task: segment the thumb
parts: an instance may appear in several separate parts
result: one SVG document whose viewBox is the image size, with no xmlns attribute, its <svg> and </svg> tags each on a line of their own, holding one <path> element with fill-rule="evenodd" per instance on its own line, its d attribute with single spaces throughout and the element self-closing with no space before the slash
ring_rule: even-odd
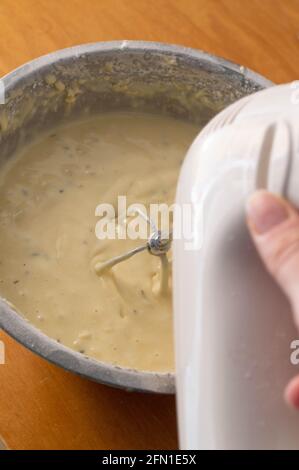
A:
<svg viewBox="0 0 299 470">
<path fill-rule="evenodd" d="M 288 298 L 292 306 L 295 323 L 299 329 L 299 215 L 296 209 L 290 205 L 287 201 L 266 191 L 262 190 L 253 194 L 249 199 L 247 206 L 247 217 L 249 229 L 254 242 L 261 257 L 267 269 L 273 276 L 280 286 Z M 289 385 L 286 390 L 286 397 L 287 401 L 299 408 L 299 377 L 296 377 Z"/>
</svg>

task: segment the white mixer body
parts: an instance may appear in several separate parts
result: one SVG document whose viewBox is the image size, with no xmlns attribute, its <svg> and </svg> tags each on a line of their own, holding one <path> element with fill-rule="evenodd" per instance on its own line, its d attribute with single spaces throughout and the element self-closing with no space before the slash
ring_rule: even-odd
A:
<svg viewBox="0 0 299 470">
<path fill-rule="evenodd" d="M 284 402 L 283 395 L 286 384 L 299 370 L 291 360 L 293 341 L 299 338 L 299 332 L 295 329 L 289 303 L 265 270 L 250 239 L 246 226 L 245 207 L 248 196 L 256 189 L 265 188 L 285 196 L 299 207 L 299 92 L 291 85 L 281 85 L 249 96 L 230 106 L 212 120 L 194 141 L 186 157 L 179 180 L 176 201 L 179 205 L 190 204 L 192 208 L 192 239 L 174 239 L 174 300 L 178 412 L 179 420 L 180 444 L 182 449 L 299 449 L 299 413 L 289 408 Z"/>
</svg>

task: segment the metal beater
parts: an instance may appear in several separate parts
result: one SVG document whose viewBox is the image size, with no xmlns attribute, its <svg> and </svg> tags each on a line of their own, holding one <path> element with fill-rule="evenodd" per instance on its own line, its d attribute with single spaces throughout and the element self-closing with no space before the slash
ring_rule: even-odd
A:
<svg viewBox="0 0 299 470">
<path fill-rule="evenodd" d="M 145 214 L 138 208 L 134 210 L 149 224 L 152 229 L 152 233 L 145 244 L 135 248 L 123 254 L 111 258 L 103 262 L 98 262 L 95 266 L 95 271 L 99 276 L 116 265 L 131 258 L 133 256 L 146 250 L 152 255 L 160 257 L 161 263 L 161 274 L 160 293 L 166 293 L 168 289 L 169 267 L 169 262 L 167 257 L 167 253 L 171 247 L 172 237 L 172 231 L 168 234 L 158 229 L 150 217 Z"/>
</svg>

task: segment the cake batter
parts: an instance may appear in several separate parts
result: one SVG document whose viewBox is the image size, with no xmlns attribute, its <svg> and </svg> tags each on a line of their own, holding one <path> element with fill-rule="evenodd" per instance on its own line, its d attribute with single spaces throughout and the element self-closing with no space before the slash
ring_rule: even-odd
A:
<svg viewBox="0 0 299 470">
<path fill-rule="evenodd" d="M 192 125 L 169 118 L 131 112 L 114 112 L 69 124 L 41 136 L 33 143 L 20 150 L 0 168 L 0 295 L 9 300 L 26 319 L 52 338 L 77 351 L 102 361 L 140 370 L 166 372 L 174 371 L 172 333 L 171 285 L 167 295 L 157 295 L 161 264 L 159 257 L 142 252 L 99 276 L 95 271 L 95 264 L 137 246 L 140 240 L 99 240 L 95 235 L 96 216 L 95 209 L 100 202 L 110 203 L 116 206 L 118 194 L 127 196 L 128 204 L 139 202 L 147 206 L 151 203 L 173 204 L 177 178 L 182 160 L 198 129 Z"/>
</svg>

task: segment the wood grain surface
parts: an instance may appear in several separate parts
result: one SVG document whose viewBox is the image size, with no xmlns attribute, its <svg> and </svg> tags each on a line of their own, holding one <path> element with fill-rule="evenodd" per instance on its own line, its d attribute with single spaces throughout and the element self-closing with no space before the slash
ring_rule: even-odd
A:
<svg viewBox="0 0 299 470">
<path fill-rule="evenodd" d="M 277 83 L 299 79 L 299 0 L 16 0 L 0 0 L 0 76 L 27 61 L 54 50 L 82 43 L 120 39 L 140 39 L 181 44 L 205 50 L 237 62 L 255 70 Z M 173 397 L 129 393 L 92 383 L 50 364 L 31 353 L 1 332 L 0 339 L 5 343 L 6 363 L 0 366 L 0 434 L 12 449 L 172 449 L 177 447 L 175 405 Z"/>
</svg>

